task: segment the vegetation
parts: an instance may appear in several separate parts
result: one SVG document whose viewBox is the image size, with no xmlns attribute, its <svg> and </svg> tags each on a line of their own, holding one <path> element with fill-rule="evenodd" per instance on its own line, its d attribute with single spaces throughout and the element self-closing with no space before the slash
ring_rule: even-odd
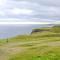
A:
<svg viewBox="0 0 60 60">
<path fill-rule="evenodd" d="M 55 27 L 45 28 L 40 28 L 35 30 L 42 30 L 40 31 L 36 31 L 38 32 L 33 31 L 33 33 L 29 35 L 18 35 L 18 36 L 3 40 L 0 40 L 0 56 L 1 54 L 0 59 L 3 60 L 60 60 L 60 26 L 53 26 Z M 8 43 L 7 41 L 8 39 Z"/>
</svg>

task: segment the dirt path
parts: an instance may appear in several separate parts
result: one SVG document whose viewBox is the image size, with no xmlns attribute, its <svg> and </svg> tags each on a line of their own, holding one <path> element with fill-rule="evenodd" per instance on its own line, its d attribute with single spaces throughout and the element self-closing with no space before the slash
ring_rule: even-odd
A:
<svg viewBox="0 0 60 60">
<path fill-rule="evenodd" d="M 8 60 L 9 55 L 11 55 L 22 52 L 26 50 L 26 48 L 18 47 L 3 47 L 1 48 L 0 49 L 1 49 L 0 54 L 0 59 L 3 60 Z"/>
</svg>

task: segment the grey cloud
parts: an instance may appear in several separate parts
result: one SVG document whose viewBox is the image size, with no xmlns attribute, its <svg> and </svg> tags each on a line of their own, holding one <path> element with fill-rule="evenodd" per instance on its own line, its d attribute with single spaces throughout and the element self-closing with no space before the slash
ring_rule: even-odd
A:
<svg viewBox="0 0 60 60">
<path fill-rule="evenodd" d="M 19 1 L 29 1 L 38 3 L 42 5 L 52 6 L 56 6 L 54 7 L 59 6 L 60 8 L 60 0 L 18 0 Z M 18 1 L 16 0 L 14 0 L 16 1 Z"/>
<path fill-rule="evenodd" d="M 58 0 L 8 0 L 7 4 L 1 9 L 0 10 L 3 10 L 1 11 L 5 12 L 6 15 L 4 16 L 0 16 L 1 17 L 11 18 L 24 19 L 31 19 L 32 20 L 34 18 L 39 18 L 39 21 L 41 21 L 41 19 L 45 19 L 52 20 L 53 21 L 58 19 L 59 21 L 60 19 L 60 0 L 56 1 Z M 30 15 L 23 15 L 25 14 L 21 15 L 23 14 L 16 15 L 12 15 L 10 12 L 10 10 L 12 10 L 14 8 L 25 9 L 29 9 L 35 11 Z"/>
</svg>

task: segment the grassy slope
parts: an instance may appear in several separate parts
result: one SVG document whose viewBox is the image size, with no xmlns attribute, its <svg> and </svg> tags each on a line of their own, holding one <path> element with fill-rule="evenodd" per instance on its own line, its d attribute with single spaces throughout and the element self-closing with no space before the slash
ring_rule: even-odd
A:
<svg viewBox="0 0 60 60">
<path fill-rule="evenodd" d="M 25 36 L 21 35 L 23 36 L 18 36 L 11 38 L 8 39 L 9 41 L 7 44 L 6 40 L 2 41 L 0 41 L 0 52 L 1 58 L 0 56 L 1 60 L 6 60 L 4 59 L 9 60 L 60 60 L 60 28 L 56 28 L 58 27 L 54 28 L 56 27 L 52 28 L 51 27 L 51 31 L 43 32 L 34 33 L 31 35 L 23 35 Z M 3 56 L 4 58 L 5 59 L 2 58 Z"/>
</svg>

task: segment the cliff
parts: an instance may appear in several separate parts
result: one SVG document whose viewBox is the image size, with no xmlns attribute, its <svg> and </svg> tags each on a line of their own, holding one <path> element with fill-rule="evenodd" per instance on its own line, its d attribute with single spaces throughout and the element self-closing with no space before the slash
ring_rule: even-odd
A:
<svg viewBox="0 0 60 60">
<path fill-rule="evenodd" d="M 46 28 L 42 28 L 34 29 L 32 30 L 31 34 L 39 32 L 51 32 L 60 33 L 60 25 L 56 25 L 56 26 Z"/>
</svg>

